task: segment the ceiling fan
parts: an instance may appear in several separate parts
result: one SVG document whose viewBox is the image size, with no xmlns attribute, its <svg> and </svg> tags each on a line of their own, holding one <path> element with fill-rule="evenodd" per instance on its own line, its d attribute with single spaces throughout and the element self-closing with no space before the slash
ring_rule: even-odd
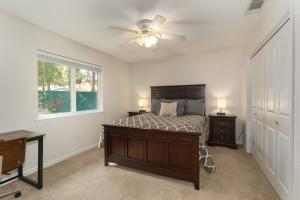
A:
<svg viewBox="0 0 300 200">
<path fill-rule="evenodd" d="M 109 29 L 118 30 L 120 31 L 132 33 L 134 36 L 134 38 L 123 45 L 125 45 L 135 43 L 139 45 L 140 46 L 144 46 L 147 48 L 152 47 L 156 47 L 156 45 L 159 39 L 167 39 L 172 40 L 185 41 L 187 37 L 180 35 L 175 34 L 161 33 L 160 34 L 159 29 L 167 20 L 167 18 L 159 15 L 156 15 L 154 19 L 153 20 L 145 19 L 140 20 L 136 22 L 137 30 L 131 29 L 132 28 L 120 27 L 112 26 L 108 27 Z"/>
</svg>

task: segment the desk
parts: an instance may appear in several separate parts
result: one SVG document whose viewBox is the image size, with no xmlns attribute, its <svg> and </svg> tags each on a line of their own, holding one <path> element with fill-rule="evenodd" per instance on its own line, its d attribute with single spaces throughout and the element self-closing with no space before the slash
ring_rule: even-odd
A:
<svg viewBox="0 0 300 200">
<path fill-rule="evenodd" d="M 43 139 L 45 135 L 46 134 L 41 134 L 28 131 L 24 130 L 18 130 L 20 131 L 16 131 L 4 133 L 0 134 L 0 140 L 4 140 L 4 141 L 22 138 L 26 138 L 27 143 L 28 142 L 37 141 L 38 143 L 38 164 L 37 179 L 36 181 L 29 178 L 23 175 L 23 165 L 18 168 L 18 172 L 17 176 L 15 176 L 1 182 L 0 183 L 1 184 L 2 184 L 17 178 L 39 189 L 43 188 Z"/>
</svg>

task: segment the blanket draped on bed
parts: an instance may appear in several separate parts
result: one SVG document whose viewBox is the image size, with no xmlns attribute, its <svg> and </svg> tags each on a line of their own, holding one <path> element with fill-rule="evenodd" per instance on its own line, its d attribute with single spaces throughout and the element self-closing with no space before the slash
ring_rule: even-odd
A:
<svg viewBox="0 0 300 200">
<path fill-rule="evenodd" d="M 146 113 L 131 117 L 123 118 L 119 120 L 113 122 L 113 125 L 119 126 L 139 128 L 148 129 L 157 129 L 169 131 L 173 131 L 195 133 L 200 134 L 199 147 L 199 157 L 201 165 L 209 172 L 214 172 L 216 167 L 212 157 L 209 153 L 207 148 L 206 143 L 208 139 L 208 125 L 207 120 L 205 117 L 198 115 L 187 115 L 175 117 L 165 116 L 163 117 L 155 115 L 151 113 Z M 103 139 L 103 135 L 100 138 L 100 144 Z"/>
</svg>

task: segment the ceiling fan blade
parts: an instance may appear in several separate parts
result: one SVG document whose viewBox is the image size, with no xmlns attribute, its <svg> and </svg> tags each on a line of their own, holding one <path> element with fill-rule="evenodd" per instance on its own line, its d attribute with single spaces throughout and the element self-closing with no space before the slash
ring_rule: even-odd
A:
<svg viewBox="0 0 300 200">
<path fill-rule="evenodd" d="M 132 29 L 121 27 L 111 26 L 107 27 L 112 30 L 116 30 L 124 32 L 138 33 L 138 31 Z"/>
<path fill-rule="evenodd" d="M 150 28 L 155 31 L 167 21 L 167 18 L 159 15 L 156 15 L 154 19 L 150 25 Z"/>
<path fill-rule="evenodd" d="M 181 35 L 173 34 L 164 33 L 160 33 L 159 36 L 159 38 L 163 39 L 176 40 L 181 41 L 185 41 L 186 39 L 186 37 Z"/>
<path fill-rule="evenodd" d="M 167 22 L 172 25 L 188 26 L 201 26 L 206 25 L 210 23 L 210 21 L 204 20 L 175 20 Z"/>
<path fill-rule="evenodd" d="M 120 45 L 119 47 L 124 47 L 131 44 L 135 43 L 137 41 L 134 39 L 133 39 L 129 40 L 129 41 L 125 43 Z"/>
</svg>

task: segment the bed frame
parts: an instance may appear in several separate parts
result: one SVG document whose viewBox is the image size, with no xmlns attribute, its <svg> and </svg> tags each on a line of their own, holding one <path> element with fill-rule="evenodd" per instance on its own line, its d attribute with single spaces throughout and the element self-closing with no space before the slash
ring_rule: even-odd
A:
<svg viewBox="0 0 300 200">
<path fill-rule="evenodd" d="M 144 171 L 175 178 L 192 182 L 194 183 L 195 189 L 199 190 L 200 169 L 199 154 L 199 134 L 184 132 L 176 132 L 153 129 L 145 129 L 124 127 L 109 125 L 104 125 L 105 167 L 111 162 Z M 160 99 L 200 99 L 205 100 L 205 84 L 199 85 L 189 85 L 167 86 L 159 86 L 151 87 L 151 99 L 155 98 Z"/>
</svg>

